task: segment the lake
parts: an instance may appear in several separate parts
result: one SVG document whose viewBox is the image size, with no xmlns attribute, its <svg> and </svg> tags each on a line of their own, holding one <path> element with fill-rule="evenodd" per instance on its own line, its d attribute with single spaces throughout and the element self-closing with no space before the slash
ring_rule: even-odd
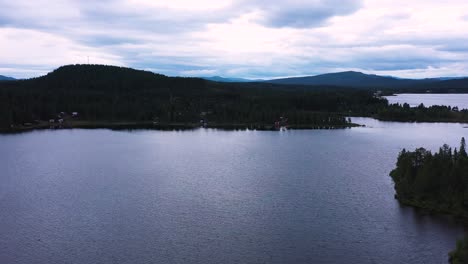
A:
<svg viewBox="0 0 468 264">
<path fill-rule="evenodd" d="M 365 118 L 352 119 L 368 126 L 343 130 L 261 131 L 224 131 L 204 129 L 183 132 L 140 130 L 133 131 L 91 130 L 45 130 L 18 134 L 0 135 L 0 259 L 2 263 L 299 263 L 447 263 L 447 253 L 455 247 L 456 239 L 464 236 L 464 227 L 449 217 L 433 216 L 400 205 L 394 198 L 393 184 L 388 174 L 394 167 L 398 152 L 403 148 L 413 149 L 422 146 L 435 150 L 445 142 L 457 147 L 462 136 L 468 137 L 468 129 L 463 124 L 382 122 Z"/>
<path fill-rule="evenodd" d="M 436 105 L 444 105 L 453 107 L 457 107 L 460 109 L 468 109 L 468 94 L 398 94 L 394 96 L 388 96 L 384 97 L 389 101 L 390 104 L 400 103 L 398 104 L 408 103 L 411 107 L 415 107 L 423 103 L 426 107 Z"/>
</svg>

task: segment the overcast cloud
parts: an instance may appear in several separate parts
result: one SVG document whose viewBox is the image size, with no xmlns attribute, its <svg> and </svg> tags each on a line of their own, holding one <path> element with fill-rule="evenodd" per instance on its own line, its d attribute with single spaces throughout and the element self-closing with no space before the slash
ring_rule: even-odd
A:
<svg viewBox="0 0 468 264">
<path fill-rule="evenodd" d="M 371 73 L 417 78 L 443 76 L 468 76 L 468 0 L 410 0 L 303 0 L 281 1 L 251 0 L 170 0 L 104 0 L 98 1 L 84 0 L 20 0 L 10 1 L 0 0 L 0 74 L 21 78 L 42 75 L 62 65 L 68 64 L 87 63 L 89 57 L 90 63 L 119 65 L 148 70 L 172 76 L 204 76 L 219 75 L 227 77 L 264 78 L 309 75 L 346 70 L 356 70 Z"/>
</svg>

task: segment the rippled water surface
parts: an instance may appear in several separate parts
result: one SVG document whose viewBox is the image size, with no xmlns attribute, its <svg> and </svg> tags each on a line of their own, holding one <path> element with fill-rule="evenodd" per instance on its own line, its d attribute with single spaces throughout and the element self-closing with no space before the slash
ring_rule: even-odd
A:
<svg viewBox="0 0 468 264">
<path fill-rule="evenodd" d="M 381 122 L 357 117 L 353 122 L 366 123 L 367 127 L 339 130 L 311 130 L 276 132 L 199 130 L 182 132 L 85 130 L 37 131 L 12 135 L 0 135 L 0 263 L 289 263 L 446 263 L 448 251 L 455 247 L 455 240 L 463 236 L 463 227 L 447 217 L 436 217 L 401 206 L 394 199 L 393 185 L 388 174 L 394 166 L 398 152 L 404 147 L 411 149 L 421 146 L 436 149 L 443 143 L 457 145 L 462 136 L 468 137 L 468 129 L 460 124 L 421 124 Z"/>
</svg>

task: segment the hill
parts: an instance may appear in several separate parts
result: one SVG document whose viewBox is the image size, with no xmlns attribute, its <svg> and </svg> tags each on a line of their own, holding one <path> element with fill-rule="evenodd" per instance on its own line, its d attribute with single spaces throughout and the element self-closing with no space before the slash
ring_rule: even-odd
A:
<svg viewBox="0 0 468 264">
<path fill-rule="evenodd" d="M 388 105 L 387 100 L 374 96 L 372 89 L 349 88 L 336 86 L 286 85 L 262 82 L 234 83 L 213 82 L 198 78 L 169 77 L 151 72 L 120 67 L 100 65 L 67 65 L 59 68 L 44 76 L 31 79 L 0 82 L 0 130 L 19 130 L 29 127 L 49 127 L 49 119 L 57 119 L 58 114 L 78 112 L 80 120 L 90 126 L 111 127 L 115 124 L 150 125 L 156 124 L 167 127 L 182 126 L 195 127 L 207 123 L 213 127 L 246 127 L 262 129 L 270 127 L 282 117 L 287 117 L 290 126 L 298 128 L 335 128 L 351 126 L 346 116 L 370 116 L 385 120 L 439 122 L 466 122 L 468 118 L 468 111 L 453 111 L 450 107 L 412 108 L 408 106 Z M 463 87 L 464 79 L 444 81 L 448 86 L 457 85 Z"/>
<path fill-rule="evenodd" d="M 423 93 L 431 92 L 432 93 L 468 93 L 468 78 L 457 78 L 453 79 L 443 80 L 427 83 L 420 83 L 400 89 L 400 92 Z"/>
<path fill-rule="evenodd" d="M 360 72 L 348 71 L 347 72 L 331 73 L 314 76 L 299 77 L 279 79 L 270 80 L 265 82 L 280 84 L 293 85 L 328 85 L 346 87 L 375 88 L 395 88 L 413 86 L 413 85 L 437 82 L 440 80 L 434 79 L 423 79 L 419 80 L 411 79 L 399 79 L 399 78 L 365 74 Z"/>
<path fill-rule="evenodd" d="M 259 81 L 257 80 L 252 80 L 241 78 L 227 78 L 219 76 L 213 76 L 211 77 L 202 77 L 203 79 L 216 82 L 229 82 L 227 83 L 234 82 L 232 83 L 252 82 Z"/>
<path fill-rule="evenodd" d="M 154 122 L 172 124 L 199 124 L 201 118 L 217 124 L 227 124 L 270 125 L 281 116 L 287 116 L 291 125 L 299 127 L 331 127 L 348 126 L 348 121 L 342 116 L 335 113 L 363 111 L 368 105 L 385 105 L 386 101 L 374 97 L 371 91 L 355 90 L 345 93 L 335 87 L 322 87 L 288 86 L 266 83 L 227 83 L 213 82 L 198 78 L 169 77 L 151 72 L 113 66 L 95 65 L 67 65 L 59 68 L 44 76 L 31 79 L 0 83 L 0 127 L 29 123 L 35 120 L 48 120 L 55 117 L 62 112 L 79 112 L 81 119 L 96 122 Z"/>
<path fill-rule="evenodd" d="M 9 81 L 16 80 L 14 78 L 1 75 L 0 76 L 0 81 Z"/>
</svg>

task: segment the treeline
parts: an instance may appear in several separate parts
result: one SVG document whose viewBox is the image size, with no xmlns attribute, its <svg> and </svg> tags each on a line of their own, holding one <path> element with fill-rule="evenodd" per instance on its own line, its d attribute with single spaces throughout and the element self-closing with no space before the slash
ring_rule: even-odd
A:
<svg viewBox="0 0 468 264">
<path fill-rule="evenodd" d="M 406 151 L 405 149 L 399 154 L 396 167 L 390 174 L 395 184 L 396 196 L 401 202 L 416 206 L 467 217 L 468 215 L 468 158 L 466 150 L 466 143 L 463 137 L 460 146 L 458 150 L 445 145 L 439 149 L 439 151 L 433 154 L 429 151 L 423 148 L 419 148 L 414 151 Z"/>
<path fill-rule="evenodd" d="M 435 106 L 425 107 L 422 103 L 417 107 L 411 107 L 406 103 L 404 104 L 395 104 L 389 105 L 378 110 L 376 117 L 381 120 L 395 121 L 414 122 L 435 122 L 433 121 L 442 122 L 468 122 L 468 109 L 461 109 L 461 110 L 456 107 L 444 106 Z"/>
<path fill-rule="evenodd" d="M 28 80 L 0 83 L 0 127 L 8 127 L 12 125 L 53 118 L 60 112 L 78 112 L 82 120 L 97 121 L 150 121 L 157 120 L 162 123 L 197 123 L 201 118 L 218 123 L 239 123 L 248 124 L 257 123 L 272 124 L 281 116 L 287 117 L 291 125 L 311 124 L 319 126 L 339 126 L 348 125 L 348 121 L 341 113 L 364 113 L 371 109 L 378 109 L 386 104 L 385 100 L 374 98 L 371 92 L 355 90 L 349 92 L 335 88 L 324 87 L 314 88 L 302 86 L 287 86 L 267 84 L 233 84 L 217 83 L 195 78 L 183 78 L 169 77 L 148 72 L 112 66 L 92 65 L 73 65 L 62 67 L 42 77 Z"/>
<path fill-rule="evenodd" d="M 432 82 L 423 83 L 406 87 L 394 89 L 390 89 L 389 91 L 395 93 L 425 93 L 429 92 L 434 93 L 468 93 L 468 78 L 459 78 L 461 79 L 443 80 Z"/>
<path fill-rule="evenodd" d="M 468 219 L 468 159 L 465 138 L 462 138 L 459 149 L 453 149 L 447 145 L 442 146 L 439 151 L 433 154 L 429 151 L 423 148 L 419 148 L 414 151 L 406 151 L 404 148 L 399 155 L 395 169 L 391 171 L 390 175 L 395 183 L 396 197 L 399 201 L 405 204 L 421 208 L 428 209 L 435 212 L 447 213 L 464 219 Z M 457 242 L 457 248 L 449 254 L 451 263 L 468 263 L 468 238 Z"/>
<path fill-rule="evenodd" d="M 157 122 L 166 124 L 197 123 L 202 119 L 213 124 L 244 124 L 249 125 L 272 124 L 281 117 L 288 117 L 290 125 L 298 127 L 316 127 L 320 128 L 349 126 L 349 122 L 344 116 L 364 116 L 373 117 L 383 120 L 408 121 L 468 121 L 468 111 L 444 107 L 425 107 L 411 108 L 407 105 L 389 105 L 386 99 L 374 96 L 372 89 L 353 89 L 329 86 L 283 85 L 267 83 L 218 83 L 196 78 L 169 77 L 150 72 L 119 67 L 99 65 L 72 65 L 61 67 L 45 76 L 27 80 L 0 82 L 0 130 L 39 120 L 45 121 L 56 117 L 59 112 L 78 112 L 82 120 L 94 122 Z"/>
</svg>

